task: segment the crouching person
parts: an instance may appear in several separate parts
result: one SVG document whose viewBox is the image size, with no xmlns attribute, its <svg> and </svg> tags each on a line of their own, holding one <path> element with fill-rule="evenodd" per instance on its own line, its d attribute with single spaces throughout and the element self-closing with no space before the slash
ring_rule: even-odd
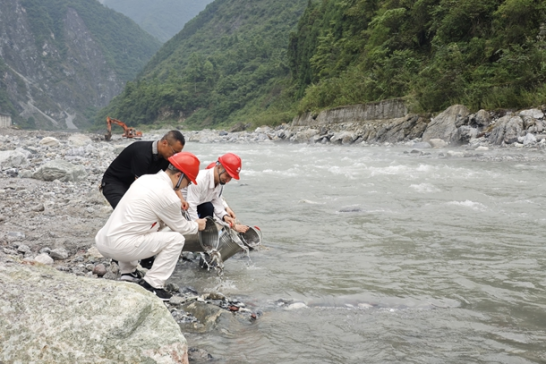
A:
<svg viewBox="0 0 546 365">
<path fill-rule="evenodd" d="M 118 261 L 122 280 L 131 279 L 166 302 L 172 296 L 163 289 L 166 281 L 172 274 L 184 245 L 184 234 L 193 234 L 205 229 L 206 219 L 198 219 L 190 222 L 183 218 L 180 207 L 180 199 L 176 192 L 192 183 L 196 184 L 195 180 L 199 170 L 199 159 L 189 152 L 180 152 L 168 158 L 170 164 L 168 168 L 155 174 L 142 176 L 134 182 L 116 207 L 103 228 L 97 234 L 95 239 L 98 250 L 105 256 Z M 156 255 L 153 265 L 143 278 L 137 270 L 138 260 Z M 161 222 L 168 226 L 173 232 L 158 231 Z"/>
</svg>

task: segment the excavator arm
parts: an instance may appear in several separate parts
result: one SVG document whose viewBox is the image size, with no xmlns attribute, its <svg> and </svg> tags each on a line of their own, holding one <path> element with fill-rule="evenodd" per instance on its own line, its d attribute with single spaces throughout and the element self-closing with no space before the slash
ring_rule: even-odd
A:
<svg viewBox="0 0 546 365">
<path fill-rule="evenodd" d="M 105 140 L 108 141 L 111 139 L 112 133 L 111 135 L 112 124 L 116 124 L 120 126 L 124 131 L 124 132 L 121 137 L 130 138 L 139 137 L 143 136 L 141 131 L 137 131 L 136 129 L 132 127 L 128 127 L 126 124 L 119 120 L 112 118 L 108 117 L 106 118 L 107 128 L 107 132 L 105 135 Z"/>
</svg>

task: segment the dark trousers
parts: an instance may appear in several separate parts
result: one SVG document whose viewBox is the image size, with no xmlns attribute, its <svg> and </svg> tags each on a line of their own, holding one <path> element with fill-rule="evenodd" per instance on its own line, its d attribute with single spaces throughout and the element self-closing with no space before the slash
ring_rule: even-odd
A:
<svg viewBox="0 0 546 365">
<path fill-rule="evenodd" d="M 110 204 L 114 210 L 123 196 L 127 191 L 130 187 L 118 182 L 103 181 L 101 185 L 102 189 L 102 193 Z"/>
<path fill-rule="evenodd" d="M 213 217 L 214 211 L 214 207 L 212 203 L 211 202 L 207 202 L 201 204 L 197 206 L 197 211 L 199 218 L 212 217 Z"/>
</svg>

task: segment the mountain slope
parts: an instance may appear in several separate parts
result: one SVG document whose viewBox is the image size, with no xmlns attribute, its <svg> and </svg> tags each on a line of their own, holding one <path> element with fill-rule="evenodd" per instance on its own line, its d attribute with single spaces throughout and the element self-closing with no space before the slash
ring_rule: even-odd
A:
<svg viewBox="0 0 546 365">
<path fill-rule="evenodd" d="M 94 110 L 103 107 L 122 90 L 125 82 L 133 78 L 160 46 L 159 42 L 141 29 L 132 21 L 124 16 L 104 7 L 94 0 L 4 0 L 0 4 L 0 67 L 3 77 L 0 81 L 0 111 L 9 112 L 16 123 L 22 126 L 47 129 L 54 128 L 63 129 L 69 126 L 85 127 Z"/>
<path fill-rule="evenodd" d="M 308 0 L 216 0 L 197 16 L 185 25 L 183 30 L 163 45 L 146 66 L 136 81 L 128 83 L 122 94 L 113 100 L 109 106 L 98 114 L 98 126 L 107 113 L 134 125 L 139 123 L 150 124 L 157 120 L 167 120 L 186 123 L 186 127 L 204 127 L 237 122 L 274 123 L 287 120 L 292 117 L 291 113 L 281 114 L 280 110 L 286 111 L 287 96 L 282 92 L 288 82 L 289 72 L 286 53 L 289 33 L 293 30 Z"/>
<path fill-rule="evenodd" d="M 180 31 L 186 23 L 203 10 L 208 3 L 212 2 L 212 0 L 102 0 L 104 5 L 121 13 L 134 20 L 139 26 L 162 42 L 165 42 Z"/>
</svg>

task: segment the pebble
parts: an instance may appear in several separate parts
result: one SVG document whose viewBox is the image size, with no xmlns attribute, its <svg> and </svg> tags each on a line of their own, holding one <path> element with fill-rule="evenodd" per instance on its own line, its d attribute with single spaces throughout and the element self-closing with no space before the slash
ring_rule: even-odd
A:
<svg viewBox="0 0 546 365">
<path fill-rule="evenodd" d="M 40 254 L 34 258 L 35 261 L 41 263 L 45 265 L 51 265 L 55 262 L 54 261 L 47 253 L 42 253 Z"/>
<path fill-rule="evenodd" d="M 50 251 L 52 252 L 49 253 L 52 258 L 56 260 L 63 260 L 68 258 L 68 252 L 63 248 L 57 248 Z"/>
<path fill-rule="evenodd" d="M 22 244 L 17 247 L 17 251 L 25 254 L 26 253 L 30 252 L 31 251 L 30 247 L 24 244 Z"/>
<path fill-rule="evenodd" d="M 93 274 L 97 275 L 98 277 L 102 277 L 106 274 L 107 270 L 105 266 L 106 265 L 101 264 L 97 264 L 99 265 L 95 265 L 92 270 Z"/>
<path fill-rule="evenodd" d="M 183 297 L 177 296 L 172 296 L 169 300 L 169 304 L 174 305 L 179 305 L 185 303 L 187 300 L 188 299 Z"/>
<path fill-rule="evenodd" d="M 45 211 L 45 208 L 43 204 L 39 204 L 39 205 L 31 209 L 31 211 L 37 212 L 41 212 Z"/>
</svg>

